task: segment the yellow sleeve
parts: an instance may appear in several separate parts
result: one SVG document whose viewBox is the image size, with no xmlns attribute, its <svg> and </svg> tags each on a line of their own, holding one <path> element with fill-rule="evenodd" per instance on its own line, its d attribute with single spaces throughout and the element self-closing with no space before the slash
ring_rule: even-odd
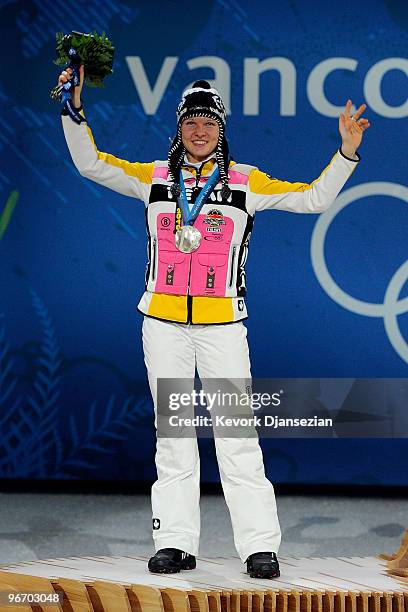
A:
<svg viewBox="0 0 408 612">
<path fill-rule="evenodd" d="M 131 162 L 119 158 L 109 153 L 100 152 L 95 144 L 92 132 L 85 121 L 79 125 L 73 122 L 69 116 L 62 116 L 62 121 L 65 138 L 74 164 L 81 175 L 124 195 L 140 199 L 146 203 L 148 203 L 154 169 L 154 162 L 147 163 Z"/>
<path fill-rule="evenodd" d="M 273 209 L 302 213 L 319 213 L 324 211 L 332 204 L 347 180 L 354 170 L 360 158 L 353 160 L 345 157 L 339 150 L 332 158 L 330 162 L 322 172 L 318 178 L 311 183 L 297 182 L 292 183 L 275 178 L 255 168 L 250 173 L 248 183 L 247 207 L 251 215 L 260 210 Z"/>
</svg>

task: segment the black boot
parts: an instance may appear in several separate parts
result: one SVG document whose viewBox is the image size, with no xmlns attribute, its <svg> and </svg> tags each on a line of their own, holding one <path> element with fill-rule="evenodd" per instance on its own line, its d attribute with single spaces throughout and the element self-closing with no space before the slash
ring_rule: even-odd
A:
<svg viewBox="0 0 408 612">
<path fill-rule="evenodd" d="M 195 556 L 189 554 L 179 549 L 173 548 L 164 548 L 157 551 L 153 557 L 151 557 L 148 563 L 148 568 L 150 572 L 157 573 L 177 573 L 181 570 L 196 569 L 196 560 Z"/>
<path fill-rule="evenodd" d="M 247 565 L 247 571 L 250 575 L 250 577 L 257 578 L 272 578 L 280 576 L 279 564 L 275 552 L 258 552 L 250 555 L 246 561 Z"/>
</svg>

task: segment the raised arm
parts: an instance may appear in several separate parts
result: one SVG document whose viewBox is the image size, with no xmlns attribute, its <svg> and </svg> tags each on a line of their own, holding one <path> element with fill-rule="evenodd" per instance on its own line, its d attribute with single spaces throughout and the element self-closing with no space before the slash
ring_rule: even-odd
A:
<svg viewBox="0 0 408 612">
<path fill-rule="evenodd" d="M 253 169 L 249 176 L 248 186 L 247 207 L 252 214 L 258 211 L 269 209 L 276 209 L 301 213 L 320 213 L 326 210 L 333 202 L 356 167 L 360 160 L 360 156 L 356 151 L 361 142 L 363 132 L 370 126 L 367 119 L 359 118 L 366 105 L 361 105 L 354 115 L 350 117 L 351 100 L 347 101 L 344 113 L 339 116 L 339 130 L 342 137 L 342 145 L 317 179 L 310 183 L 297 182 L 293 183 L 275 178 L 257 169 Z"/>
<path fill-rule="evenodd" d="M 86 120 L 77 125 L 68 114 L 62 114 L 62 122 L 65 138 L 74 164 L 81 175 L 124 195 L 140 199 L 147 203 L 149 198 L 154 167 L 154 163 L 146 163 L 130 162 L 107 153 L 100 152 L 97 148 L 91 131 Z M 81 116 L 85 118 L 81 103 L 80 95 L 84 79 L 84 70 L 82 65 L 80 71 L 81 82 L 79 86 L 74 88 L 74 92 L 72 96 L 72 102 Z M 59 83 L 63 83 L 71 78 L 71 71 L 68 69 L 60 74 Z"/>
</svg>

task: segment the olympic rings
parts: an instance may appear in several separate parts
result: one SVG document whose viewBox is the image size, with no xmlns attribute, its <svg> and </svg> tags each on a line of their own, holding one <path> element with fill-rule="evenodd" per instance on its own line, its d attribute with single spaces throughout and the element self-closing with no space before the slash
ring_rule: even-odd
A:
<svg viewBox="0 0 408 612">
<path fill-rule="evenodd" d="M 320 215 L 315 225 L 311 241 L 311 261 L 316 276 L 321 286 L 332 299 L 345 309 L 363 316 L 383 318 L 385 330 L 389 340 L 394 349 L 403 360 L 408 364 L 408 343 L 403 337 L 399 329 L 397 316 L 408 312 L 408 297 L 399 300 L 399 295 L 408 277 L 408 260 L 399 267 L 392 277 L 388 285 L 383 303 L 377 303 L 367 302 L 353 297 L 338 286 L 330 274 L 326 264 L 324 252 L 325 240 L 328 229 L 338 213 L 344 208 L 360 198 L 381 195 L 390 196 L 408 202 L 408 188 L 397 183 L 381 182 L 370 182 L 353 187 L 341 193 L 327 211 Z"/>
</svg>

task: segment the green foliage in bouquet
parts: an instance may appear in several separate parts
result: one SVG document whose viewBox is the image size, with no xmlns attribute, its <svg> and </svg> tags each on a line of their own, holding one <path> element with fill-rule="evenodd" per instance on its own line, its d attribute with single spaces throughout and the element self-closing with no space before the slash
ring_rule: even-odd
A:
<svg viewBox="0 0 408 612">
<path fill-rule="evenodd" d="M 68 64 L 71 59 L 68 54 L 71 48 L 75 49 L 79 60 L 85 67 L 85 82 L 88 86 L 95 87 L 104 87 L 103 80 L 106 76 L 112 73 L 114 50 L 112 43 L 107 37 L 104 31 L 101 36 L 95 32 L 88 34 L 74 31 L 70 34 L 64 34 L 60 32 L 56 34 L 56 45 L 57 59 L 53 62 L 59 66 Z"/>
</svg>

